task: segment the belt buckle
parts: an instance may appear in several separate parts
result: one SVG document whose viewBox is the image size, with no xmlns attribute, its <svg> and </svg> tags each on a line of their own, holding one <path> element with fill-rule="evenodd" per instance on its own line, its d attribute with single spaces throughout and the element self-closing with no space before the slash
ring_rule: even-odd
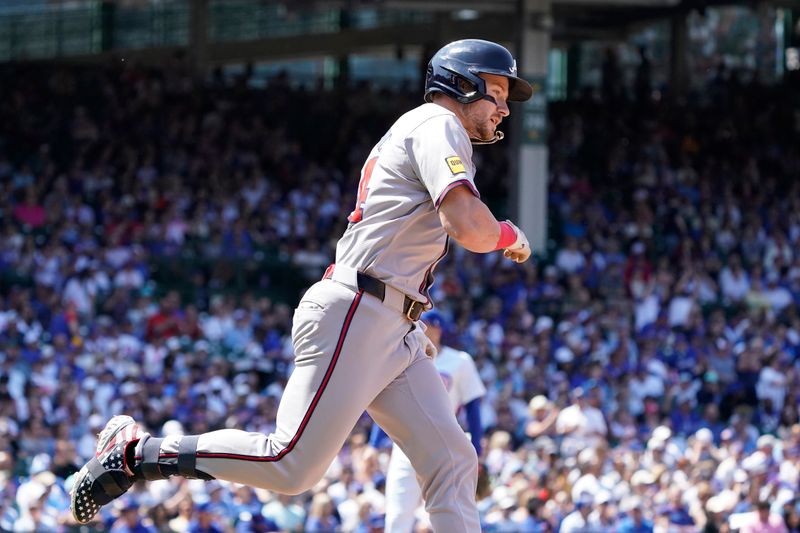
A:
<svg viewBox="0 0 800 533">
<path fill-rule="evenodd" d="M 422 313 L 422 309 L 424 309 L 424 304 L 415 300 L 412 300 L 405 314 L 406 318 L 413 322 L 418 320 Z"/>
</svg>

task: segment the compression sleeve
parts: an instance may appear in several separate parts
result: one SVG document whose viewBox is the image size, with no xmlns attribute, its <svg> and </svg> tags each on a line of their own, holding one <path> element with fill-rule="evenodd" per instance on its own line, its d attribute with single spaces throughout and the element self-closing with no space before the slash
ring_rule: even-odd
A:
<svg viewBox="0 0 800 533">
<path fill-rule="evenodd" d="M 483 434 L 483 428 L 481 423 L 480 408 L 481 400 L 480 397 L 469 402 L 465 405 L 468 428 L 471 436 L 472 443 L 479 457 L 482 451 L 481 445 L 481 441 Z"/>
</svg>

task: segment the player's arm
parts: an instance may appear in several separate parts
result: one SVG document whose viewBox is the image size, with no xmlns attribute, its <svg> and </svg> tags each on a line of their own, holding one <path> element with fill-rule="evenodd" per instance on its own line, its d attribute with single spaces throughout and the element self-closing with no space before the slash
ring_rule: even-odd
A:
<svg viewBox="0 0 800 533">
<path fill-rule="evenodd" d="M 478 397 L 467 403 L 465 407 L 468 430 L 470 434 L 471 441 L 479 457 L 482 455 L 482 447 L 481 442 L 483 435 L 483 430 L 480 413 L 481 399 L 482 398 Z"/>
<path fill-rule="evenodd" d="M 441 222 L 448 235 L 465 248 L 473 252 L 482 253 L 503 249 L 504 255 L 517 262 L 523 262 L 529 258 L 531 252 L 526 236 L 510 222 L 498 222 L 489 209 L 465 184 L 449 190 L 440 204 L 438 211 Z"/>
<path fill-rule="evenodd" d="M 526 426 L 526 435 L 530 438 L 535 439 L 542 435 L 547 434 L 555 427 L 558 414 L 557 409 L 553 408 L 548 413 L 542 421 L 530 421 Z"/>
</svg>

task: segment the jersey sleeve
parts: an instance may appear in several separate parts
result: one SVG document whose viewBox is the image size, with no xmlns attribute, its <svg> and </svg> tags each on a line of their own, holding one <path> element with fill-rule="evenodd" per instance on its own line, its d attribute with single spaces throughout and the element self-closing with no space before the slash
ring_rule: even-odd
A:
<svg viewBox="0 0 800 533">
<path fill-rule="evenodd" d="M 454 188 L 463 185 L 467 186 L 475 196 L 480 197 L 474 182 L 475 168 L 471 158 L 472 148 L 466 132 L 455 117 L 451 115 L 438 115 L 430 118 L 411 132 L 406 140 L 406 146 L 409 157 L 416 173 L 428 191 L 437 209 L 448 192 Z"/>
<path fill-rule="evenodd" d="M 486 389 L 480 377 L 475 364 L 472 358 L 469 354 L 463 352 L 460 354 L 461 358 L 460 370 L 458 374 L 459 379 L 456 385 L 458 389 L 460 404 L 464 405 L 477 398 L 483 397 L 486 393 Z"/>
</svg>

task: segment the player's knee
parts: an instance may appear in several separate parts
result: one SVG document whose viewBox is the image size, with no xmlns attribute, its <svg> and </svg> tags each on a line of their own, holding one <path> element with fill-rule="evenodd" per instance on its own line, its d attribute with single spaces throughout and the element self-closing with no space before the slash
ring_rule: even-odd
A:
<svg viewBox="0 0 800 533">
<path fill-rule="evenodd" d="M 464 445 L 453 443 L 452 447 L 448 449 L 446 453 L 439 454 L 435 462 L 437 466 L 431 470 L 423 483 L 423 496 L 426 501 L 426 508 L 431 514 L 447 507 L 453 487 L 474 494 L 478 473 L 478 458 L 474 448 L 469 441 L 465 439 Z"/>
<path fill-rule="evenodd" d="M 451 447 L 447 450 L 447 454 L 442 454 L 441 459 L 441 464 L 438 470 L 439 475 L 459 479 L 465 479 L 470 478 L 474 474 L 477 478 L 478 462 L 477 454 L 471 443 L 466 439 L 460 439 L 456 442 L 452 443 Z"/>
<path fill-rule="evenodd" d="M 298 495 L 308 490 L 313 487 L 314 483 L 305 483 L 300 480 L 292 479 L 294 480 L 287 480 L 280 488 L 280 492 L 289 495 Z"/>
<path fill-rule="evenodd" d="M 282 481 L 279 488 L 278 486 L 275 490 L 288 495 L 298 495 L 310 489 L 318 482 L 321 477 L 310 472 L 308 473 L 297 473 L 285 477 Z"/>
<path fill-rule="evenodd" d="M 285 494 L 293 496 L 298 495 L 310 489 L 312 485 L 307 486 L 303 484 L 295 483 L 288 483 L 281 487 L 280 493 L 281 492 Z"/>
</svg>

